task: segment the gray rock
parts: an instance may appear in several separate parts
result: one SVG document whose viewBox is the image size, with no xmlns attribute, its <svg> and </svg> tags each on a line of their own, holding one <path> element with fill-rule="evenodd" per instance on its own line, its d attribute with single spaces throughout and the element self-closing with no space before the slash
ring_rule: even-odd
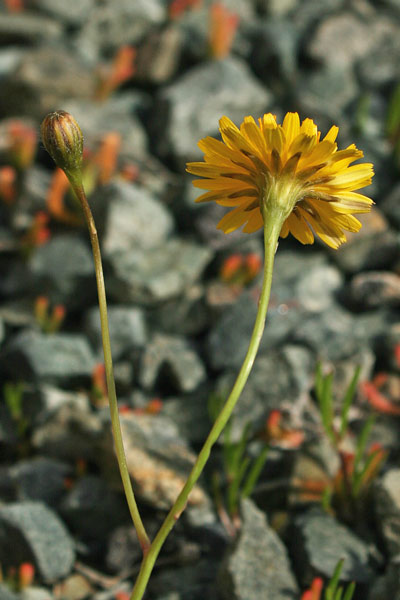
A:
<svg viewBox="0 0 400 600">
<path fill-rule="evenodd" d="M 346 69 L 352 66 L 369 52 L 371 45 L 371 32 L 373 35 L 374 30 L 370 25 L 353 14 L 349 12 L 344 12 L 322 20 L 311 38 L 308 48 L 309 55 L 315 60 L 324 63 L 328 63 L 341 69 Z M 334 48 L 334 51 L 326 51 Z"/>
<path fill-rule="evenodd" d="M 83 336 L 70 334 L 57 334 L 47 335 L 34 331 L 26 330 L 16 335 L 4 349 L 3 354 L 4 363 L 9 373 L 16 376 L 20 379 L 40 381 L 49 383 L 66 384 L 89 383 L 95 363 L 92 352 L 87 341 Z"/>
<path fill-rule="evenodd" d="M 208 322 L 208 312 L 205 301 L 204 294 L 204 286 L 196 282 L 191 286 L 184 290 L 180 296 L 164 303 L 154 309 L 149 311 L 148 316 L 153 328 L 162 332 L 180 335 L 194 335 L 203 332 Z"/>
<path fill-rule="evenodd" d="M 112 353 L 114 360 L 118 360 L 125 355 L 134 349 L 141 348 L 147 342 L 147 328 L 144 314 L 141 308 L 125 306 L 108 306 L 108 313 L 110 336 Z M 97 354 L 102 359 L 103 354 L 101 328 L 99 311 L 97 307 L 92 307 L 85 316 L 85 329 L 89 338 L 94 346 Z"/>
<path fill-rule="evenodd" d="M 79 124 L 85 137 L 85 142 L 89 147 L 98 148 L 99 140 L 104 137 L 108 132 L 118 133 L 121 137 L 120 155 L 128 156 L 131 160 L 149 160 L 147 153 L 148 143 L 148 137 L 143 125 L 137 115 L 138 111 L 146 107 L 148 103 L 147 97 L 143 94 L 136 91 L 122 91 L 103 102 L 94 103 L 92 99 L 65 100 L 63 104 L 64 109 L 72 114 Z M 96 202 L 92 208 L 96 209 Z"/>
<path fill-rule="evenodd" d="M 47 583 L 51 583 L 67 575 L 71 570 L 75 559 L 75 555 L 73 542 L 62 522 L 55 513 L 39 502 L 24 502 L 11 504 L 0 507 L 0 536 L 1 540 L 0 549 L 1 561 L 4 566 L 14 566 L 26 561 L 33 562 L 41 579 Z"/>
<path fill-rule="evenodd" d="M 22 590 L 21 596 L 21 600 L 53 600 L 53 597 L 47 588 L 35 586 L 30 586 Z"/>
<path fill-rule="evenodd" d="M 299 78 L 295 93 L 301 110 L 305 114 L 311 114 L 316 115 L 316 121 L 319 127 L 327 128 L 334 122 L 342 122 L 341 115 L 344 108 L 357 97 L 358 89 L 354 75 L 350 70 L 337 67 L 338 66 L 327 66 L 317 71 Z"/>
<path fill-rule="evenodd" d="M 385 473 L 381 478 L 374 483 L 373 493 L 374 497 L 375 512 L 377 516 L 376 524 L 390 556 L 394 556 L 400 553 L 400 469 L 396 468 L 392 468 Z"/>
<path fill-rule="evenodd" d="M 193 68 L 179 79 L 161 92 L 159 99 L 159 107 L 154 113 L 158 116 L 153 125 L 165 133 L 159 138 L 158 149 L 163 156 L 171 155 L 175 158 L 178 166 L 183 169 L 187 160 L 199 160 L 202 156 L 201 150 L 196 150 L 199 139 L 208 135 L 216 135 L 218 128 L 218 120 L 223 114 L 228 116 L 239 125 L 244 116 L 251 114 L 258 116 L 263 113 L 270 103 L 272 96 L 263 88 L 249 71 L 244 63 L 232 57 L 202 64 Z"/>
<path fill-rule="evenodd" d="M 113 573 L 120 573 L 129 570 L 135 562 L 139 562 L 142 556 L 142 552 L 136 531 L 132 526 L 121 525 L 112 532 L 108 540 L 105 561 L 107 568 Z"/>
<path fill-rule="evenodd" d="M 35 428 L 31 439 L 32 445 L 38 453 L 63 460 L 74 461 L 79 459 L 92 460 L 96 459 L 96 445 L 103 435 L 103 427 L 99 414 L 92 411 L 87 398 L 79 397 L 74 400 L 74 395 L 69 393 L 69 399 L 57 390 L 48 389 L 46 395 L 48 404 L 47 409 L 51 409 L 47 415 L 43 414 L 42 421 Z"/>
<path fill-rule="evenodd" d="M 41 456 L 19 462 L 11 468 L 10 473 L 17 486 L 18 501 L 40 501 L 50 506 L 56 506 L 65 492 L 65 479 L 73 474 L 70 466 L 64 462 Z"/>
<path fill-rule="evenodd" d="M 133 252 L 129 254 L 120 253 L 113 256 L 112 264 L 113 270 L 108 279 L 108 287 L 110 295 L 118 301 L 148 304 L 156 304 L 179 296 L 199 278 L 205 267 L 211 259 L 213 253 L 208 249 L 202 246 L 178 239 L 167 240 L 161 247 L 139 252 Z"/>
<path fill-rule="evenodd" d="M 20 600 L 20 596 L 14 593 L 5 585 L 0 583 L 0 600 Z"/>
<path fill-rule="evenodd" d="M 379 332 L 379 351 L 386 361 L 391 372 L 400 372 L 400 362 L 397 354 L 398 350 L 397 349 L 400 345 L 400 323 L 397 317 L 393 316 L 393 319 L 388 323 L 387 327 Z"/>
<path fill-rule="evenodd" d="M 281 85 L 283 80 L 288 81 L 292 81 L 296 75 L 299 37 L 298 30 L 292 21 L 281 18 L 272 18 L 252 23 L 248 33 L 249 41 L 252 45 L 250 60 L 253 68 L 262 81 L 274 81 L 275 86 Z M 276 3 L 282 6 L 285 4 L 280 0 Z"/>
<path fill-rule="evenodd" d="M 191 445 L 202 444 L 206 438 L 211 427 L 211 423 L 207 408 L 207 399 L 210 393 L 208 389 L 204 389 L 204 386 L 200 386 L 198 392 L 185 395 L 180 394 L 179 397 L 167 397 L 163 403 L 162 413 L 168 416 L 177 426 L 182 437 L 188 440 Z"/>
<path fill-rule="evenodd" d="M 198 355 L 189 345 L 184 338 L 158 334 L 155 335 L 150 343 L 146 345 L 141 361 L 139 380 L 140 384 L 146 389 L 152 389 L 156 384 L 157 378 L 163 375 L 169 380 L 170 385 L 174 386 L 179 392 L 189 392 L 194 391 L 205 378 L 206 374 L 204 367 Z"/>
<path fill-rule="evenodd" d="M 254 326 L 257 310 L 257 296 L 250 291 L 243 292 L 233 306 L 226 310 L 210 333 L 207 340 L 207 357 L 211 365 L 215 369 L 230 367 L 238 368 L 242 364 L 248 348 L 252 331 Z M 283 302 L 271 306 L 268 312 L 266 326 L 260 346 L 260 352 L 264 352 L 281 342 L 285 340 L 294 325 L 298 320 L 299 311 L 297 306 L 286 307 Z"/>
<path fill-rule="evenodd" d="M 365 331 L 363 327 L 358 327 L 357 319 L 349 312 L 336 305 L 332 305 L 330 310 L 305 316 L 294 325 L 291 333 L 293 342 L 305 345 L 311 349 L 322 358 L 335 362 L 343 358 L 352 356 L 359 353 L 364 348 L 365 342 L 368 337 L 368 331 Z"/>
<path fill-rule="evenodd" d="M 358 233 L 346 233 L 347 242 L 337 250 L 331 252 L 332 259 L 337 263 L 340 269 L 350 274 L 355 274 L 361 271 L 367 271 L 385 269 L 390 268 L 400 256 L 400 238 L 389 228 L 389 224 L 383 212 L 374 206 L 370 213 L 356 215 L 362 224 L 362 228 Z"/>
<path fill-rule="evenodd" d="M 63 0 L 30 0 L 30 7 L 44 14 L 46 14 L 54 18 L 59 22 L 69 25 L 80 25 L 85 22 L 94 6 L 94 0 L 74 0 L 70 3 L 66 4 Z"/>
<path fill-rule="evenodd" d="M 161 414 L 155 415 L 135 414 L 121 418 L 121 426 L 124 442 L 128 470 L 133 480 L 137 497 L 154 507 L 163 510 L 169 510 L 179 494 L 194 463 L 195 456 L 180 435 L 177 427 L 171 419 Z M 105 414 L 103 437 L 99 441 L 96 459 L 100 468 L 105 471 L 105 475 L 117 485 L 121 485 L 108 418 Z M 198 505 L 209 504 L 209 500 L 202 488 L 197 484 L 190 495 L 189 504 Z"/>
<path fill-rule="evenodd" d="M 399 78 L 400 74 L 400 65 L 399 61 L 400 51 L 400 40 L 396 34 L 397 28 L 397 23 L 392 20 L 386 19 L 381 19 L 379 23 L 379 35 L 376 40 L 376 44 L 371 44 L 370 51 L 366 57 L 362 60 L 359 66 L 359 72 L 362 84 L 368 88 L 380 88 Z"/>
<path fill-rule="evenodd" d="M 166 82 L 174 76 L 178 68 L 183 48 L 183 39 L 182 30 L 173 23 L 160 30 L 151 32 L 143 41 L 142 45 L 139 48 L 136 63 L 136 70 L 135 77 L 139 80 L 156 84 L 161 84 Z"/>
<path fill-rule="evenodd" d="M 343 282 L 343 277 L 338 269 L 333 266 L 321 264 L 323 265 L 317 265 L 306 272 L 300 279 L 294 294 L 298 299 L 303 308 L 310 312 L 321 312 L 329 309 L 334 304 L 334 296 L 342 286 Z"/>
<path fill-rule="evenodd" d="M 149 590 L 153 597 L 159 600 L 203 600 L 205 597 L 208 600 L 217 600 L 218 597 L 215 582 L 218 566 L 215 560 L 211 560 L 208 558 L 202 558 L 193 564 L 183 565 L 176 569 L 164 569 L 152 579 L 149 585 Z M 188 563 L 191 558 L 186 558 Z"/>
<path fill-rule="evenodd" d="M 96 289 L 93 260 L 90 248 L 81 238 L 73 234 L 63 234 L 53 238 L 46 244 L 38 248 L 32 256 L 30 264 L 34 280 L 34 284 L 38 294 L 49 296 L 51 302 L 65 304 L 66 310 L 80 308 L 90 301 L 95 299 Z"/>
<path fill-rule="evenodd" d="M 17 68 L 8 78 L 2 81 L 0 100 L 0 108 L 3 115 L 24 115 L 41 120 L 46 113 L 64 106 L 68 98 L 89 98 L 93 96 L 95 79 L 85 66 L 70 52 L 51 46 L 38 48 L 23 55 Z M 42 40 L 45 33 L 42 27 L 43 17 L 39 17 L 39 21 L 41 25 L 39 34 Z"/>
<path fill-rule="evenodd" d="M 312 375 L 315 365 L 313 358 L 309 351 L 302 347 L 286 345 L 282 349 L 266 354 L 260 354 L 257 358 L 246 385 L 235 408 L 231 434 L 233 440 L 238 441 L 245 425 L 250 422 L 257 428 L 262 428 L 271 410 L 282 409 L 283 405 L 290 407 L 298 402 L 310 388 L 312 384 Z M 223 398 L 227 397 L 237 376 L 237 372 L 229 371 L 218 379 L 215 393 Z"/>
<path fill-rule="evenodd" d="M 55 20 L 32 14 L 27 11 L 20 14 L 6 13 L 2 12 L 0 24 L 0 36 L 5 45 L 16 43 L 34 44 L 40 42 L 44 39 L 48 41 L 60 39 L 62 32 L 62 25 Z"/>
<path fill-rule="evenodd" d="M 349 296 L 352 302 L 361 308 L 365 309 L 369 309 L 387 307 L 395 307 L 400 306 L 400 276 L 395 273 L 378 271 L 371 271 L 354 276 L 349 287 Z"/>
<path fill-rule="evenodd" d="M 373 575 L 371 563 L 370 547 L 349 529 L 337 521 L 333 517 L 319 509 L 315 508 L 297 517 L 294 522 L 295 534 L 291 538 L 292 550 L 297 570 L 303 583 L 307 584 L 316 575 L 324 576 L 330 578 L 333 573 L 339 559 L 344 559 L 341 577 L 341 581 L 354 581 L 358 583 L 369 583 Z"/>
<path fill-rule="evenodd" d="M 291 570 L 286 549 L 276 533 L 268 524 L 265 514 L 260 510 L 249 500 L 244 500 L 241 505 L 242 526 L 236 546 L 228 556 L 220 574 L 219 587 L 221 597 L 227 600 L 259 600 L 264 597 L 270 600 L 286 600 L 298 598 L 299 590 L 294 576 Z"/>
<path fill-rule="evenodd" d="M 109 488 L 104 480 L 95 475 L 86 475 L 77 480 L 70 492 L 64 498 L 59 508 L 60 512 L 68 526 L 80 539 L 89 543 L 93 540 L 96 545 L 104 543 L 106 538 L 116 526 L 130 518 L 125 498 Z"/>
<path fill-rule="evenodd" d="M 173 227 L 172 217 L 165 207 L 144 188 L 125 182 L 116 182 L 103 189 L 99 195 L 98 202 L 107 210 L 103 220 L 102 246 L 104 257 L 108 258 L 117 253 L 130 253 L 159 247 L 165 242 Z"/>
<path fill-rule="evenodd" d="M 332 256 L 335 261 L 345 273 L 354 274 L 362 270 L 384 270 L 390 268 L 400 256 L 400 237 L 391 231 L 384 231 L 367 236 L 362 235 L 358 238 L 352 238 L 351 243 L 347 243 L 340 247 Z"/>
<path fill-rule="evenodd" d="M 107 0 L 100 5 L 96 4 L 95 9 L 91 11 L 90 18 L 85 23 L 75 41 L 76 48 L 85 59 L 95 64 L 104 51 L 116 50 L 125 44 L 136 45 L 154 28 L 162 24 L 166 16 L 166 6 L 161 0 L 137 0 L 133 3 L 129 0 L 119 0 L 118 4 L 111 0 Z"/>
<path fill-rule="evenodd" d="M 400 184 L 398 184 L 393 186 L 387 196 L 384 197 L 381 206 L 382 211 L 385 213 L 391 223 L 400 231 Z"/>
<path fill-rule="evenodd" d="M 390 562 L 384 574 L 373 583 L 368 595 L 368 600 L 382 600 L 387 598 L 393 600 L 400 600 L 400 558 L 398 555 Z"/>
</svg>

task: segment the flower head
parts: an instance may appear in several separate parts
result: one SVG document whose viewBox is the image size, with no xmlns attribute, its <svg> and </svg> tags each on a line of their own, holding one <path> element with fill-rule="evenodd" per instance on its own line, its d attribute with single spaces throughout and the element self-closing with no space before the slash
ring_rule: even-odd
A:
<svg viewBox="0 0 400 600">
<path fill-rule="evenodd" d="M 311 119 L 305 119 L 301 124 L 298 113 L 287 113 L 281 125 L 277 124 L 275 116 L 269 113 L 260 118 L 257 125 L 252 117 L 246 117 L 238 129 L 228 117 L 222 117 L 220 121 L 221 142 L 209 136 L 201 140 L 198 145 L 204 153 L 204 162 L 187 163 L 187 172 L 206 178 L 193 181 L 194 186 L 208 191 L 198 198 L 197 202 L 214 201 L 221 205 L 235 208 L 224 216 L 217 226 L 227 234 L 244 225 L 243 232 L 251 233 L 261 228 L 268 218 L 279 218 L 282 224 L 280 234 L 283 238 L 290 233 L 305 245 L 313 243 L 315 233 L 331 248 L 337 248 L 347 240 L 343 230 L 354 232 L 360 230 L 361 224 L 352 214 L 368 212 L 373 203 L 371 199 L 354 191 L 371 184 L 373 169 L 371 162 L 349 166 L 364 154 L 353 144 L 342 150 L 337 150 L 336 139 L 339 127 L 333 126 L 322 140 L 315 124 Z"/>
<path fill-rule="evenodd" d="M 68 178 L 80 178 L 81 172 L 83 153 L 83 136 L 80 128 L 73 116 L 64 111 L 60 110 L 47 115 L 41 125 L 41 134 L 43 143 L 46 149 L 53 159 L 57 166 L 61 168 L 66 174 Z"/>
</svg>

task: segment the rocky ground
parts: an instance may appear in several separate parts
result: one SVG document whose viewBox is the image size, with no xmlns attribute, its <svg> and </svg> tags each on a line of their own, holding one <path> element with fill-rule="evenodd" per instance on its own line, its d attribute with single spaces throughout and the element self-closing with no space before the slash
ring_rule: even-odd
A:
<svg viewBox="0 0 400 600">
<path fill-rule="evenodd" d="M 261 235 L 223 234 L 215 229 L 224 208 L 194 204 L 195 194 L 184 163 L 202 158 L 196 142 L 206 135 L 218 135 L 218 119 L 224 114 L 239 124 L 244 115 L 274 112 L 280 120 L 288 109 L 314 119 L 323 133 L 333 124 L 340 125 L 339 146 L 355 143 L 375 165 L 376 177 L 366 193 L 377 202 L 371 214 L 362 216 L 363 228 L 336 252 L 318 243 L 307 248 L 290 239 L 281 241 L 276 261 L 271 308 L 260 354 L 237 408 L 229 437 L 217 447 L 186 511 L 166 543 L 149 586 L 148 600 L 299 600 L 317 576 L 328 579 L 342 557 L 342 582 L 356 581 L 355 600 L 400 600 L 400 193 L 395 96 L 400 74 L 400 4 L 399 0 L 225 0 L 226 13 L 210 8 L 211 2 L 151 0 L 1 0 L 0 7 L 0 558 L 3 576 L 0 600 L 92 599 L 127 599 L 141 558 L 119 482 L 105 394 L 100 329 L 90 245 L 80 212 L 37 138 L 37 126 L 49 110 L 62 109 L 73 113 L 85 134 L 85 180 L 100 233 L 108 295 L 111 337 L 128 466 L 148 531 L 155 532 L 179 490 L 211 425 L 210 405 L 226 394 L 242 361 L 253 324 L 260 287 Z M 337 414 L 357 364 L 361 366 L 360 380 L 349 415 L 350 429 L 339 455 L 324 430 L 314 388 L 316 364 L 334 370 L 333 393 Z M 250 498 L 225 500 L 231 474 L 224 469 L 223 449 L 238 442 L 247 426 L 246 456 L 250 463 L 269 445 L 269 454 Z M 360 465 L 375 457 L 361 477 L 361 492 L 353 499 L 343 486 L 344 468 L 351 479 L 360 431 L 371 414 L 376 414 Z M 19 569 L 24 562 L 34 566 L 34 580 L 24 586 Z M 332 489 L 330 507 L 322 491 Z"/>
</svg>

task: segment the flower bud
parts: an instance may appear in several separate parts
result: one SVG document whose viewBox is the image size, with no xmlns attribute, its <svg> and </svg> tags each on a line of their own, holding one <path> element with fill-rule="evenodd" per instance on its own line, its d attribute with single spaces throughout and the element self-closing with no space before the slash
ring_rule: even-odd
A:
<svg viewBox="0 0 400 600">
<path fill-rule="evenodd" d="M 81 178 L 81 171 L 83 151 L 83 136 L 79 126 L 75 119 L 68 113 L 64 111 L 57 111 L 47 115 L 43 121 L 41 127 L 41 136 L 46 149 L 53 159 L 57 166 L 61 168 L 66 174 L 68 178 L 76 180 Z"/>
</svg>

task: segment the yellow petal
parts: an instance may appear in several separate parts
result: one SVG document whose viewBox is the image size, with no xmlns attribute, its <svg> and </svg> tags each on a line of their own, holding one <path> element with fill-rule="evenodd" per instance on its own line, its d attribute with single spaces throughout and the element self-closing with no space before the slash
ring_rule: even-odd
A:
<svg viewBox="0 0 400 600">
<path fill-rule="evenodd" d="M 298 113 L 292 113 L 290 112 L 285 115 L 282 126 L 285 136 L 287 148 L 288 149 L 294 140 L 300 133 L 300 119 Z"/>
</svg>

